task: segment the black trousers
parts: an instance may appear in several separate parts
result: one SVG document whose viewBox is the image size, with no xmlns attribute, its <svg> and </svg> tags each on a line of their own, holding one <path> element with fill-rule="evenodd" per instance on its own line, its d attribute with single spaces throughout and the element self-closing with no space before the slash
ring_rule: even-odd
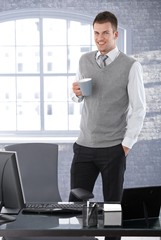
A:
<svg viewBox="0 0 161 240">
<path fill-rule="evenodd" d="M 122 195 L 123 186 L 124 178 L 124 174 L 126 167 L 126 159 L 124 151 L 122 145 L 120 144 L 116 146 L 104 148 L 90 148 L 78 145 L 77 143 L 74 143 L 73 148 L 74 155 L 71 167 L 71 189 L 76 188 L 83 188 L 93 193 L 94 186 L 97 178 L 100 172 L 102 179 L 102 184 L 104 201 L 121 201 Z M 69 201 L 81 201 L 71 194 L 70 193 Z M 104 239 L 116 240 L 120 239 L 120 237 L 107 237 Z"/>
</svg>

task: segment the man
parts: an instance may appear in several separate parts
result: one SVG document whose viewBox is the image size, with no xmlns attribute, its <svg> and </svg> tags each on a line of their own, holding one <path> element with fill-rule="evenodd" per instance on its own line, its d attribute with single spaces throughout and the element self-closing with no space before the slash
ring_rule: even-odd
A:
<svg viewBox="0 0 161 240">
<path fill-rule="evenodd" d="M 139 62 L 119 51 L 116 45 L 118 37 L 118 22 L 115 15 L 107 11 L 98 14 L 95 18 L 93 22 L 94 38 L 98 51 L 94 51 L 85 54 L 80 58 L 79 65 L 79 71 L 77 75 L 77 81 L 73 83 L 73 94 L 72 99 L 76 102 L 80 102 L 84 100 L 81 119 L 79 136 L 73 147 L 74 151 L 74 155 L 71 170 L 71 189 L 76 188 L 83 188 L 91 192 L 93 191 L 94 185 L 99 173 L 101 174 L 102 180 L 104 201 L 121 201 L 126 163 L 126 157 L 132 147 L 136 142 L 139 134 L 142 128 L 146 110 L 145 95 L 144 89 L 142 68 Z M 84 97 L 77 82 L 82 78 L 92 78 L 93 83 L 91 96 Z M 71 193 L 68 201 L 78 201 Z M 118 238 L 107 238 L 105 239 L 120 239 Z"/>
</svg>

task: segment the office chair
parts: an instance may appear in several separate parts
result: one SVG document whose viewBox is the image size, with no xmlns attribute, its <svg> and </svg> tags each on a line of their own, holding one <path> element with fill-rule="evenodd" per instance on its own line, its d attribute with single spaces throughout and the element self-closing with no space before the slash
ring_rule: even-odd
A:
<svg viewBox="0 0 161 240">
<path fill-rule="evenodd" d="M 5 146 L 5 151 L 13 151 L 17 152 L 22 181 L 23 184 L 26 202 L 57 202 L 62 201 L 59 191 L 58 184 L 58 145 L 50 143 L 21 143 Z M 93 237 L 47 237 L 45 238 L 41 238 L 41 240 L 97 240 Z M 19 238 L 15 240 L 35 240 L 40 239 L 35 237 L 33 238 Z M 8 240 L 14 239 L 10 238 L 4 238 Z"/>
</svg>

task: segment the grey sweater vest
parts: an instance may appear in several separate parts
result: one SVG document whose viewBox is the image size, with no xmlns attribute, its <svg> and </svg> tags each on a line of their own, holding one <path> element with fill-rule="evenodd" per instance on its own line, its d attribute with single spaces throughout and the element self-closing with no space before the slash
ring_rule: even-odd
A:
<svg viewBox="0 0 161 240">
<path fill-rule="evenodd" d="M 93 80 L 92 95 L 88 97 L 84 97 L 80 127 L 80 133 L 78 138 L 76 142 L 81 145 L 88 147 L 100 148 L 114 146 L 121 143 L 124 137 L 126 129 L 127 124 L 126 120 L 127 116 L 129 101 L 127 92 L 128 78 L 129 72 L 131 67 L 135 60 L 121 53 L 119 55 L 113 62 L 102 69 L 98 66 L 96 62 L 95 57 L 96 52 L 95 51 L 83 55 L 80 59 L 79 67 L 81 75 L 85 78 L 91 77 Z"/>
<path fill-rule="evenodd" d="M 121 53 L 119 55 L 113 62 L 102 69 L 98 66 L 96 62 L 95 57 L 96 52 L 91 52 L 83 55 L 80 59 L 79 67 L 81 75 L 85 78 L 91 77 L 93 80 L 92 95 L 88 97 L 84 97 L 80 127 L 80 133 L 76 142 L 83 146 L 89 147 L 100 148 L 114 146 L 121 143 L 124 137 L 126 129 L 127 124 L 126 120 L 127 116 L 129 102 L 127 90 L 128 78 L 131 67 L 135 60 Z"/>
</svg>

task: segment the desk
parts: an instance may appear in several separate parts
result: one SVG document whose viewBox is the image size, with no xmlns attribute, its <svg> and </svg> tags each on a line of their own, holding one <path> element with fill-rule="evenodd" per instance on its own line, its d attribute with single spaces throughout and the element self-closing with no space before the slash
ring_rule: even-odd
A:
<svg viewBox="0 0 161 240">
<path fill-rule="evenodd" d="M 145 221 L 133 221 L 123 222 L 123 226 L 119 227 L 104 227 L 102 217 L 99 218 L 99 222 L 98 227 L 84 228 L 82 226 L 82 220 L 81 215 L 76 216 L 50 215 L 25 215 L 20 213 L 17 217 L 16 221 L 9 223 L 0 225 L 0 236 L 9 237 L 38 237 L 42 236 L 46 237 L 57 236 L 66 236 L 70 237 L 75 236 L 161 236 L 161 219 L 154 219 L 149 221 L 149 227 L 146 226 Z"/>
</svg>

